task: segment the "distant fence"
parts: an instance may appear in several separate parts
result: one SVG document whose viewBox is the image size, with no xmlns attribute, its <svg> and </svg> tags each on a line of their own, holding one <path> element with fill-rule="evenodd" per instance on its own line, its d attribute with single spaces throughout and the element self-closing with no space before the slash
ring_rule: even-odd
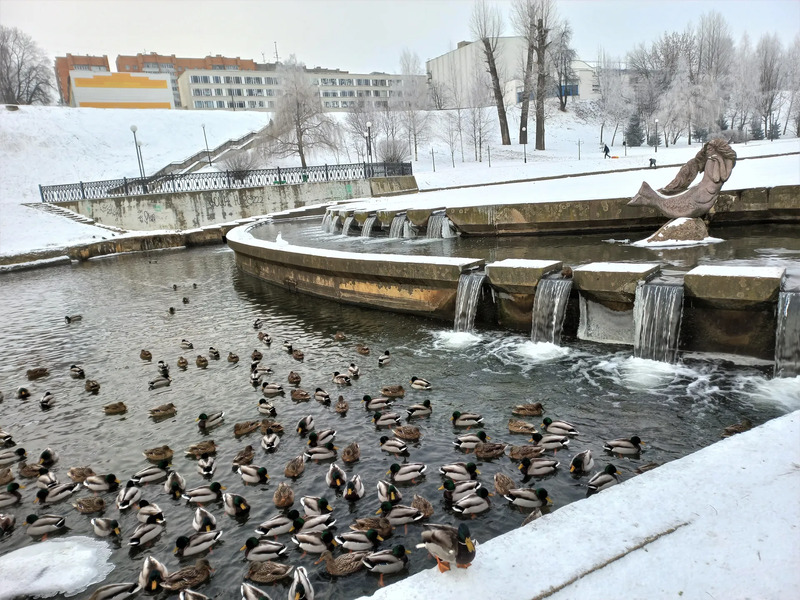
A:
<svg viewBox="0 0 800 600">
<path fill-rule="evenodd" d="M 351 164 L 235 171 L 229 171 L 209 173 L 167 174 L 145 178 L 130 178 L 47 186 L 39 186 L 42 202 L 46 203 L 115 197 L 144 195 L 150 193 L 178 193 L 182 192 L 231 189 L 277 185 L 299 184 L 309 182 L 321 182 L 413 175 L 411 163 L 356 163 Z"/>
</svg>

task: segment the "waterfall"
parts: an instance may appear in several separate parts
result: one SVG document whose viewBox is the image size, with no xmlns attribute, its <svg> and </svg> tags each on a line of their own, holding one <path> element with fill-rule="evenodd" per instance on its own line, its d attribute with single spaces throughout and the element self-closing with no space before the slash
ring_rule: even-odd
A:
<svg viewBox="0 0 800 600">
<path fill-rule="evenodd" d="M 537 285 L 532 312 L 532 322 L 531 339 L 534 343 L 539 342 L 548 342 L 559 345 L 561 337 L 562 326 L 566 312 L 566 308 L 572 286 L 572 279 L 559 279 L 541 279 Z"/>
<path fill-rule="evenodd" d="M 445 223 L 446 217 L 442 211 L 438 213 L 432 213 L 428 219 L 426 236 L 428 239 L 437 238 L 443 238 L 442 229 Z"/>
<path fill-rule="evenodd" d="M 377 216 L 368 216 L 363 225 L 361 232 L 361 237 L 367 237 L 367 238 L 371 237 L 371 233 L 374 225 L 377 219 Z"/>
<path fill-rule="evenodd" d="M 332 220 L 332 214 L 326 210 L 322 223 L 321 228 L 323 232 L 330 233 L 331 224 Z"/>
<path fill-rule="evenodd" d="M 634 356 L 669 363 L 675 362 L 677 354 L 683 303 L 683 285 L 644 284 L 637 287 L 634 305 Z"/>
<path fill-rule="evenodd" d="M 800 375 L 800 292 L 780 292 L 778 306 L 774 375 L 776 377 L 790 377 Z"/>
<path fill-rule="evenodd" d="M 473 327 L 482 285 L 486 277 L 483 272 L 476 272 L 472 272 L 462 274 L 459 279 L 456 298 L 456 304 L 454 324 L 454 331 L 459 332 L 468 332 L 472 331 Z"/>
<path fill-rule="evenodd" d="M 408 239 L 412 239 L 416 237 L 416 233 L 410 221 L 406 220 L 403 225 L 403 236 L 401 237 Z"/>
<path fill-rule="evenodd" d="M 403 238 L 404 226 L 406 222 L 406 214 L 397 214 L 393 219 L 390 226 L 389 237 L 392 238 Z"/>
<path fill-rule="evenodd" d="M 349 216 L 345 218 L 341 233 L 341 235 L 349 235 L 349 231 L 352 224 L 354 220 L 354 216 Z"/>
<path fill-rule="evenodd" d="M 337 228 L 341 221 L 341 218 L 337 215 L 333 215 L 332 218 L 330 222 L 329 229 L 329 233 L 333 234 L 336 233 Z"/>
<path fill-rule="evenodd" d="M 457 236 L 457 232 L 455 228 L 449 218 L 445 217 L 442 225 L 441 236 L 443 238 L 452 238 Z"/>
</svg>

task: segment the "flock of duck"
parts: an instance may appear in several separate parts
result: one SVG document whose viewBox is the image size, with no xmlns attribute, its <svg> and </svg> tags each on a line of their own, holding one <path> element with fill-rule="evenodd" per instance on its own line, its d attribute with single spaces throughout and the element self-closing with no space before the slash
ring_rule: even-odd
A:
<svg viewBox="0 0 800 600">
<path fill-rule="evenodd" d="M 289 558 L 289 540 L 304 554 L 316 555 L 331 576 L 344 577 L 365 569 L 381 576 L 406 570 L 410 551 L 401 543 L 381 547 L 398 527 L 421 525 L 417 547 L 426 549 L 443 573 L 453 564 L 467 569 L 477 553 L 467 519 L 475 519 L 491 509 L 490 490 L 480 482 L 477 462 L 508 457 L 523 477 L 521 485 L 503 471 L 494 475 L 493 493 L 529 513 L 523 524 L 538 518 L 552 502 L 545 488 L 525 485 L 531 480 L 551 476 L 559 469 L 558 451 L 565 451 L 580 434 L 570 422 L 545 417 L 539 426 L 522 419 L 541 416 L 545 411 L 540 403 L 514 405 L 508 425 L 509 433 L 525 435 L 529 443 L 520 445 L 492 442 L 484 429 L 484 416 L 464 410 L 450 413 L 454 448 L 466 458 L 436 467 L 451 523 L 428 523 L 435 510 L 431 502 L 419 493 L 403 504 L 405 494 L 433 469 L 424 463 L 412 461 L 408 442 L 417 443 L 426 434 L 426 423 L 440 415 L 425 394 L 436 384 L 415 375 L 403 384 L 383 385 L 376 395 L 365 395 L 358 401 L 345 398 L 346 390 L 362 373 L 355 361 L 330 375 L 331 394 L 321 386 L 306 392 L 299 372 L 290 369 L 285 387 L 263 361 L 263 352 L 257 349 L 250 355 L 249 384 L 261 393 L 252 408 L 260 419 L 234 423 L 235 438 L 260 432 L 261 455 L 250 444 L 237 453 L 231 464 L 246 487 L 266 485 L 284 436 L 301 436 L 305 441 L 303 453 L 285 462 L 283 477 L 271 499 L 278 512 L 261 523 L 241 548 L 250 566 L 240 589 L 243 600 L 271 597 L 255 585 L 290 580 L 289 600 L 314 600 L 315 591 L 306 568 L 278 562 Z M 175 450 L 165 445 L 142 449 L 149 464 L 121 481 L 115 473 L 96 473 L 88 466 L 72 466 L 66 473 L 71 481 L 62 483 L 56 475 L 59 453 L 50 447 L 40 453 L 36 464 L 29 463 L 27 452 L 11 431 L 0 430 L 0 535 L 13 535 L 16 516 L 5 511 L 35 503 L 49 508 L 67 500 L 78 513 L 89 516 L 95 535 L 145 551 L 165 532 L 167 518 L 151 492 L 160 488 L 169 499 L 194 506 L 193 531 L 176 538 L 174 554 L 180 558 L 197 557 L 195 564 L 170 572 L 153 554 L 146 556 L 136 581 L 103 585 L 92 594 L 91 600 L 123 599 L 140 592 L 179 591 L 181 599 L 198 600 L 207 597 L 196 590 L 209 580 L 213 571 L 208 555 L 223 536 L 214 508 L 241 522 L 246 521 L 257 496 L 263 504 L 263 487 L 246 495 L 228 492 L 215 478 L 217 445 L 207 438 L 185 449 L 185 455 L 196 460 L 196 473 L 208 482 L 194 487 L 172 465 Z M 335 429 L 319 423 L 310 413 L 292 424 L 280 421 L 281 403 L 287 394 L 296 403 L 315 402 L 342 416 L 355 409 L 367 411 L 376 430 L 375 443 L 394 460 L 382 480 L 365 482 L 357 472 L 348 477 L 339 460 L 351 467 L 361 459 L 360 444 L 352 440 L 339 451 Z M 325 482 L 334 495 L 354 504 L 372 496 L 380 507 L 375 517 L 355 519 L 346 532 L 337 532 L 332 507 L 324 496 L 303 495 L 297 480 L 311 463 L 313 469 L 325 468 Z M 596 470 L 595 458 L 588 448 L 571 456 L 568 470 L 577 479 L 587 476 L 587 496 L 619 483 L 619 473 L 611 462 Z M 55 512 L 29 515 L 23 520 L 27 534 L 38 540 L 67 530 L 69 515 Z M 603 448 L 610 456 L 638 456 L 643 442 L 635 436 L 606 441 Z M 203 435 L 227 423 L 224 411 L 198 413 L 196 425 Z M 147 383 L 150 391 L 170 386 L 173 381 L 168 363 L 158 360 L 156 376 Z M 136 514 L 136 527 L 123 533 L 119 518 L 96 516 L 112 506 L 121 514 Z M 148 409 L 155 422 L 175 417 L 178 408 L 171 402 Z M 69 376 L 85 381 L 85 391 L 97 394 L 101 384 L 87 378 L 81 366 L 71 365 Z M 272 337 L 263 329 L 267 322 L 257 318 L 252 327 L 265 350 L 272 348 Z M 207 369 L 210 360 L 221 360 L 222 354 L 213 347 L 195 357 L 196 368 Z M 123 401 L 103 405 L 106 415 L 120 415 L 129 410 Z M 56 396 L 46 391 L 39 402 L 43 411 L 57 407 Z M 288 341 L 282 347 L 295 360 L 304 361 L 304 352 Z M 36 492 L 25 498 L 18 479 L 34 479 Z M 26 373 L 31 381 L 50 375 L 46 367 L 35 367 Z M 394 357 L 387 350 L 372 364 L 387 367 Z M 360 344 L 354 349 L 360 360 L 369 361 L 369 347 Z M 32 397 L 28 387 L 19 387 L 16 396 L 22 399 Z M 193 344 L 184 338 L 179 344 L 182 351 L 193 350 Z M 144 348 L 138 357 L 151 363 L 153 354 Z M 184 371 L 190 364 L 182 355 L 175 364 Z M 417 401 L 405 402 L 407 384 Z M 238 364 L 239 356 L 230 351 L 226 361 Z M 80 314 L 66 317 L 67 324 L 81 321 Z M 344 343 L 348 338 L 339 331 L 334 340 Z"/>
</svg>

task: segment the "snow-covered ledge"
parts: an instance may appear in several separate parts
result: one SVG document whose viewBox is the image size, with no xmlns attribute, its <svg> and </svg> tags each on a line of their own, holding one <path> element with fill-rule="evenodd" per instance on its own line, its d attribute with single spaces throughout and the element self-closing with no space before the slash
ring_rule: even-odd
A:
<svg viewBox="0 0 800 600">
<path fill-rule="evenodd" d="M 373 599 L 440 600 L 471 598 L 517 600 L 548 598 L 568 599 L 649 598 L 780 598 L 792 596 L 800 585 L 800 427 L 800 410 L 643 474 L 585 500 L 571 504 L 515 530 L 480 545 L 471 568 L 439 573 L 431 559 L 432 568 L 375 592 Z"/>
</svg>

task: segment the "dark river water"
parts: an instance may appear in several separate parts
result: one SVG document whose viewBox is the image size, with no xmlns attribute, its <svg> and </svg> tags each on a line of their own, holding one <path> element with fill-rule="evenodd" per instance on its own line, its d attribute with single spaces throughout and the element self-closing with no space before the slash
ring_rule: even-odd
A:
<svg viewBox="0 0 800 600">
<path fill-rule="evenodd" d="M 768 370 L 697 358 L 673 365 L 633 359 L 631 348 L 596 345 L 566 338 L 563 347 L 531 344 L 525 336 L 479 329 L 475 335 L 452 333 L 446 324 L 294 295 L 237 272 L 230 249 L 213 248 L 125 255 L 68 266 L 3 275 L 0 282 L 4 319 L 0 337 L 4 358 L 0 363 L 0 424 L 34 461 L 46 446 L 55 449 L 61 458 L 51 470 L 66 483 L 68 467 L 89 465 L 99 474 L 114 472 L 122 482 L 147 465 L 141 451 L 167 443 L 176 451 L 172 466 L 194 487 L 205 483 L 183 451 L 193 443 L 212 438 L 218 445 L 216 480 L 253 505 L 249 518 L 236 520 L 224 514 L 221 502 L 208 505 L 225 534 L 208 558 L 215 570 L 211 581 L 197 590 L 213 598 L 235 598 L 248 565 L 240 549 L 259 523 L 278 512 L 271 499 L 288 461 L 303 451 L 306 440 L 293 431 L 300 417 L 313 415 L 317 429 L 335 427 L 337 448 L 358 440 L 362 451 L 360 462 L 343 466 L 347 475 L 361 474 L 368 494 L 353 505 L 325 485 L 328 463 L 310 464 L 294 483 L 296 509 L 303 494 L 328 497 L 340 532 L 356 517 L 373 516 L 379 505 L 375 486 L 396 459 L 379 450 L 380 432 L 359 401 L 364 394 L 377 395 L 382 385 L 404 384 L 407 394 L 394 405 L 398 410 L 427 398 L 433 406 L 433 416 L 417 421 L 423 439 L 410 445 L 410 460 L 428 464 L 427 475 L 416 484 L 400 488 L 408 505 L 416 492 L 434 503 L 433 522 L 455 523 L 459 520 L 443 503 L 439 465 L 470 459 L 451 444 L 460 431 L 449 421 L 453 410 L 480 412 L 491 440 L 523 445 L 528 437 L 507 432 L 513 404 L 540 401 L 549 417 L 571 421 L 581 434 L 555 456 L 562 463 L 555 475 L 525 484 L 546 488 L 553 502 L 550 512 L 586 496 L 586 479 L 569 476 L 569 460 L 577 451 L 592 449 L 598 471 L 613 459 L 602 452 L 603 440 L 639 435 L 646 445 L 640 457 L 613 460 L 625 480 L 636 476 L 635 469 L 646 463 L 671 461 L 717 441 L 724 427 L 747 417 L 756 425 L 800 406 L 800 379 L 770 380 Z M 273 400 L 285 430 L 279 449 L 270 456 L 261 451 L 258 431 L 238 439 L 233 436 L 233 423 L 263 418 L 256 410 L 260 394 L 248 384 L 249 354 L 257 347 L 286 389 L 289 370 L 299 372 L 303 389 L 325 388 L 334 398 L 341 392 L 350 403 L 350 412 L 342 416 L 314 401 L 296 404 L 287 396 Z M 137 522 L 134 509 L 120 515 L 109 492 L 104 516 L 119 518 L 124 536 L 111 557 L 116 567 L 105 583 L 135 580 L 146 555 L 152 553 L 172 571 L 195 561 L 195 557 L 180 560 L 172 554 L 177 536 L 192 533 L 193 506 L 166 496 L 162 483 L 143 486 L 143 498 L 161 505 L 167 520 L 166 531 L 146 549 L 132 552 L 127 543 Z M 33 503 L 37 488 L 34 480 L 25 480 L 22 504 L 0 509 L 17 517 L 17 529 L 0 539 L 0 555 L 37 542 L 25 533 L 24 519 L 30 513 L 64 514 L 71 533 L 93 536 L 89 516 L 80 514 L 66 501 L 42 507 Z M 287 534 L 280 539 L 290 547 L 286 562 L 307 567 L 319 598 L 352 598 L 371 593 L 379 585 L 377 576 L 365 572 L 333 581 L 311 555 L 303 558 Z M 483 541 L 519 526 L 527 514 L 494 495 L 489 511 L 468 522 L 474 537 Z M 266 466 L 272 478 L 263 486 L 245 486 L 230 461 L 248 443 L 256 449 L 255 463 Z M 479 463 L 480 481 L 492 490 L 494 473 L 503 472 L 522 484 L 516 463 L 504 457 Z M 338 389 L 330 377 L 353 361 L 360 365 L 362 374 L 350 387 Z M 406 534 L 401 526 L 381 547 L 401 542 L 411 550 L 420 542 L 420 525 L 410 525 Z M 171 365 L 172 386 L 147 391 L 159 359 Z M 206 434 L 194 422 L 201 412 L 226 411 L 224 424 Z M 84 391 L 83 381 L 68 376 L 73 363 L 102 385 L 97 396 Z M 176 404 L 177 416 L 157 423 L 148 417 L 148 408 L 169 402 Z M 409 573 L 436 566 L 423 549 L 411 553 Z M 213 345 L 223 357 L 202 371 L 193 362 Z M 251 323 L 259 316 L 274 340 L 270 348 L 259 342 Z M 105 416 L 102 406 L 124 400 L 129 411 L 123 416 Z M 431 380 L 434 389 L 426 392 L 409 388 L 412 375 Z M 303 362 L 295 361 L 281 346 L 285 339 L 305 353 Z M 47 390 L 56 396 L 55 406 L 44 412 L 37 401 Z M 26 369 L 47 366 L 50 375 L 28 382 Z M 15 399 L 15 389 L 23 384 L 33 392 L 29 400 Z M 286 598 L 286 586 L 267 588 L 273 598 Z M 389 349 L 393 360 L 379 369 L 378 356 Z M 354 351 L 357 344 L 369 345 L 373 352 L 365 358 Z M 175 366 L 180 355 L 191 361 L 185 372 Z M 83 314 L 81 322 L 65 324 L 64 315 Z M 236 366 L 224 360 L 230 350 L 242 359 Z M 139 359 L 141 349 L 152 351 L 152 363 Z M 183 337 L 194 343 L 195 351 L 180 349 Z M 779 241 L 790 252 L 797 253 L 797 244 Z M 347 341 L 334 341 L 337 330 L 346 333 Z M 538 425 L 542 417 L 525 419 Z M 404 575 L 387 576 L 388 583 Z"/>
</svg>

